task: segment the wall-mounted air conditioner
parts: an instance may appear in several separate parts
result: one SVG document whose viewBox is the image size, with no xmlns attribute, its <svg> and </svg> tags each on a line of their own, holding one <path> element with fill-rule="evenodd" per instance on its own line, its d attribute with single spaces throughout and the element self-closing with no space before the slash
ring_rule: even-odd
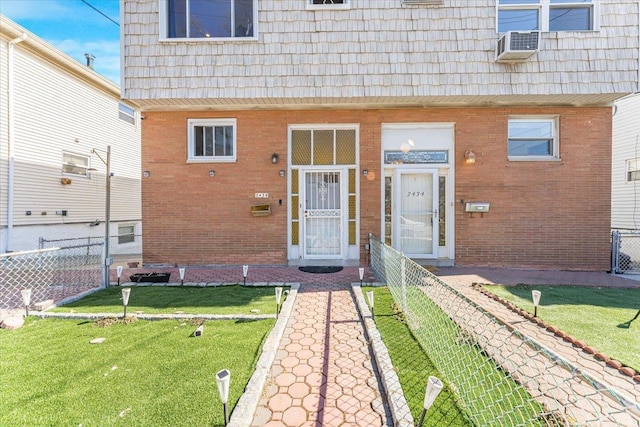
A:
<svg viewBox="0 0 640 427">
<path fill-rule="evenodd" d="M 522 61 L 530 57 L 539 51 L 540 39 L 540 32 L 536 31 L 522 32 L 510 31 L 501 35 L 498 41 L 496 51 L 496 61 L 503 62 L 513 62 Z"/>
</svg>

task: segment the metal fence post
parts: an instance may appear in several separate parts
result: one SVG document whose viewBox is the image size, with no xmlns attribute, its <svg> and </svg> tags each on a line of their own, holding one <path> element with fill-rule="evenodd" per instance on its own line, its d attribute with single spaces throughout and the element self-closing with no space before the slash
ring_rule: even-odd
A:
<svg viewBox="0 0 640 427">
<path fill-rule="evenodd" d="M 619 272 L 619 263 L 620 241 L 620 233 L 616 230 L 612 230 L 612 264 L 611 271 L 615 274 Z"/>
</svg>

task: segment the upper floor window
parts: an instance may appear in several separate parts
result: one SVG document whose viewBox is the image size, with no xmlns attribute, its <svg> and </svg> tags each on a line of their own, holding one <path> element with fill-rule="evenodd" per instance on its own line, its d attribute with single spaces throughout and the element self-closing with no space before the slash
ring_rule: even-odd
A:
<svg viewBox="0 0 640 427">
<path fill-rule="evenodd" d="M 343 8 L 349 8 L 350 0 L 306 0 L 308 9 L 312 9 Z"/>
<path fill-rule="evenodd" d="M 89 156 L 86 156 L 67 152 L 63 152 L 62 167 L 62 172 L 65 174 L 77 175 L 82 176 L 88 176 L 89 162 Z"/>
<path fill-rule="evenodd" d="M 633 159 L 627 160 L 626 171 L 626 182 L 640 181 L 640 158 Z"/>
<path fill-rule="evenodd" d="M 161 0 L 161 19 L 165 24 L 161 38 L 168 38 L 172 39 L 181 38 L 252 38 L 255 34 L 255 22 L 257 18 L 257 0 Z"/>
<path fill-rule="evenodd" d="M 595 30 L 598 0 L 498 0 L 498 32 L 503 33 L 509 31 L 574 31 Z"/>
<path fill-rule="evenodd" d="M 135 110 L 132 108 L 122 103 L 119 103 L 119 118 L 131 124 L 135 124 Z"/>
<path fill-rule="evenodd" d="M 189 134 L 188 141 L 189 146 L 188 151 L 188 161 L 197 162 L 210 162 L 214 161 L 225 162 L 231 162 L 236 160 L 236 139 L 235 135 L 236 123 L 236 119 L 190 119 L 188 122 L 188 130 Z"/>
<path fill-rule="evenodd" d="M 522 117 L 524 118 L 510 118 L 508 122 L 508 154 L 509 160 L 551 160 L 559 158 L 558 148 L 559 144 L 558 140 L 556 118 Z"/>
<path fill-rule="evenodd" d="M 118 244 L 122 244 L 131 243 L 135 242 L 135 226 L 126 224 L 124 225 L 118 225 Z"/>
</svg>

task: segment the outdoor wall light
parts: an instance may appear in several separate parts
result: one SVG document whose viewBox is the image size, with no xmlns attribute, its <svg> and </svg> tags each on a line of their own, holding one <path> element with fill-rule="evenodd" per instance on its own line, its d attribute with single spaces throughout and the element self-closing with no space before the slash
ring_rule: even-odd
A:
<svg viewBox="0 0 640 427">
<path fill-rule="evenodd" d="M 186 271 L 184 267 L 180 267 L 182 268 L 179 268 L 179 273 L 181 281 L 181 285 L 184 285 L 185 270 Z"/>
<path fill-rule="evenodd" d="M 368 176 L 369 171 L 367 169 L 363 169 L 365 170 L 362 170 L 362 175 L 366 177 L 367 176 Z"/>
<path fill-rule="evenodd" d="M 422 426 L 426 412 L 430 408 L 437 397 L 441 391 L 443 387 L 442 382 L 438 378 L 433 376 L 429 376 L 426 388 L 423 409 L 418 423 L 418 427 Z"/>
<path fill-rule="evenodd" d="M 244 265 L 242 266 L 243 272 L 243 284 L 246 285 L 246 280 L 248 272 L 249 265 Z"/>
<path fill-rule="evenodd" d="M 122 288 L 122 298 L 124 310 L 123 319 L 127 318 L 126 317 L 126 310 L 128 305 L 131 288 L 126 287 L 128 288 Z"/>
<path fill-rule="evenodd" d="M 276 308 L 276 318 L 278 318 L 280 309 L 280 305 L 283 291 L 283 288 L 281 287 L 275 287 Z"/>
<path fill-rule="evenodd" d="M 273 153 L 271 157 L 271 161 L 273 164 L 277 164 L 279 161 L 279 155 L 277 153 Z"/>
<path fill-rule="evenodd" d="M 143 177 L 148 178 L 150 175 L 150 171 L 146 170 L 144 171 L 143 172 Z"/>
<path fill-rule="evenodd" d="M 534 307 L 534 317 L 537 317 L 537 310 L 540 300 L 541 296 L 541 292 L 537 290 L 532 290 L 532 296 Z"/>
<path fill-rule="evenodd" d="M 227 404 L 228 402 L 230 379 L 230 370 L 224 369 L 216 373 L 216 380 L 220 399 L 223 404 L 224 418 L 224 423 L 225 427 L 228 424 L 229 420 Z"/>
<path fill-rule="evenodd" d="M 21 291 L 23 302 L 25 306 L 25 317 L 29 317 L 29 307 L 31 299 L 31 295 L 32 293 L 31 289 L 23 289 Z"/>
<path fill-rule="evenodd" d="M 122 275 L 123 270 L 123 266 L 118 266 L 116 267 L 117 279 L 117 285 L 120 286 L 121 275 Z"/>
<path fill-rule="evenodd" d="M 212 177 L 216 176 L 215 175 L 215 170 L 210 170 L 209 172 L 209 176 Z"/>
<path fill-rule="evenodd" d="M 476 154 L 471 150 L 467 150 L 464 155 L 465 161 L 465 163 L 470 164 L 474 164 L 476 161 Z"/>
<path fill-rule="evenodd" d="M 367 297 L 369 304 L 370 309 L 373 317 L 374 315 L 374 292 L 372 291 L 368 291 L 367 293 Z"/>
<path fill-rule="evenodd" d="M 280 170 L 279 172 L 279 176 L 284 177 L 286 172 L 284 171 L 286 170 Z"/>
</svg>

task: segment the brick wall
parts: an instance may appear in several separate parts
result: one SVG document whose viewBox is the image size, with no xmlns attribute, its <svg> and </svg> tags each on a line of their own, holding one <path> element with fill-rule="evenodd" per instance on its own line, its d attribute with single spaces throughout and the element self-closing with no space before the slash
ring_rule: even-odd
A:
<svg viewBox="0 0 640 427">
<path fill-rule="evenodd" d="M 142 170 L 150 171 L 150 176 L 143 179 L 142 192 L 145 263 L 212 264 L 285 264 L 287 260 L 287 178 L 279 176 L 279 170 L 287 168 L 287 125 L 292 124 L 355 123 L 360 124 L 360 167 L 374 173 L 375 180 L 360 180 L 361 246 L 366 242 L 368 233 L 380 234 L 380 178 L 380 155 L 381 124 L 399 122 L 455 122 L 455 240 L 457 265 L 508 266 L 514 267 L 603 271 L 609 269 L 611 108 L 520 108 L 505 108 L 273 111 L 193 112 L 147 112 L 143 122 Z M 507 157 L 507 117 L 516 114 L 552 114 L 560 116 L 560 162 L 508 162 Z M 216 118 L 237 118 L 237 163 L 187 164 L 187 118 Z M 269 192 L 272 216 L 251 217 L 250 206 L 263 201 L 254 197 L 255 192 Z M 464 213 L 465 201 L 491 202 L 491 211 L 483 215 Z M 475 165 L 464 164 L 463 153 L 470 148 L 477 154 Z M 280 153 L 280 163 L 273 165 L 270 159 L 273 152 Z M 209 177 L 209 170 L 215 170 L 215 177 Z"/>
</svg>

